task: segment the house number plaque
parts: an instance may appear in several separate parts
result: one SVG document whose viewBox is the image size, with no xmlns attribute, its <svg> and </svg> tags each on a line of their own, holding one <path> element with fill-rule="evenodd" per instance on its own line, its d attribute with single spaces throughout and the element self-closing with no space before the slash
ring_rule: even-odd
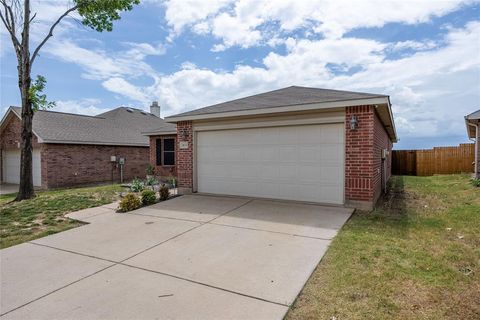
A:
<svg viewBox="0 0 480 320">
<path fill-rule="evenodd" d="M 188 149 L 189 145 L 188 141 L 180 141 L 179 144 L 179 148 L 182 149 Z"/>
</svg>

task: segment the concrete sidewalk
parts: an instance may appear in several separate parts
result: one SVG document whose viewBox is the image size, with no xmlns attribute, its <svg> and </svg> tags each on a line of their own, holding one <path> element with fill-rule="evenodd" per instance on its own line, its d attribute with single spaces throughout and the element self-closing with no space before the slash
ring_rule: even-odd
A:
<svg viewBox="0 0 480 320">
<path fill-rule="evenodd" d="M 331 240 L 351 214 L 350 209 L 283 202 L 237 198 L 191 195 L 176 198 L 128 213 L 114 213 L 115 204 L 71 213 L 69 217 L 88 222 L 87 225 L 9 248 L 0 251 L 1 265 L 1 285 L 0 294 L 2 319 L 194 319 L 282 319 L 325 252 Z"/>
</svg>

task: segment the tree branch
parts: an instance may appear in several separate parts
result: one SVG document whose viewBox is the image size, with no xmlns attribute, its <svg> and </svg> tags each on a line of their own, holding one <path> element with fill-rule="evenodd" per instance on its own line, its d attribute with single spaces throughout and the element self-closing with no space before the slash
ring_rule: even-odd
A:
<svg viewBox="0 0 480 320">
<path fill-rule="evenodd" d="M 0 11 L 0 18 L 5 26 L 10 35 L 14 49 L 16 53 L 18 59 L 20 56 L 20 43 L 16 35 L 15 22 L 15 21 L 11 7 L 7 5 L 5 1 L 4 0 L 0 1 L 0 2 L 3 6 L 5 11 L 3 14 L 1 10 Z"/>
<path fill-rule="evenodd" d="M 37 14 L 38 13 L 34 13 L 34 14 L 30 20 L 29 21 L 30 24 L 35 18 Z"/>
<path fill-rule="evenodd" d="M 48 34 L 47 35 L 38 46 L 35 50 L 31 58 L 30 63 L 30 64 L 34 64 L 33 63 L 40 50 L 48 40 L 49 38 L 53 36 L 53 31 L 55 28 L 61 21 L 64 18 L 70 13 L 74 11 L 78 8 L 78 5 L 75 6 L 69 9 L 59 17 L 56 21 L 51 27 Z"/>
</svg>

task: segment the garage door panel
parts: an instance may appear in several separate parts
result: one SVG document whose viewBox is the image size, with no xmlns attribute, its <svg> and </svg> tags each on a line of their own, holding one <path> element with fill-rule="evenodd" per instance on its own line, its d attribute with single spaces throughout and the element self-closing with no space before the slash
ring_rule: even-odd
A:
<svg viewBox="0 0 480 320">
<path fill-rule="evenodd" d="M 20 178 L 20 168 L 21 150 L 7 150 L 2 153 L 3 161 L 3 181 L 7 183 L 19 184 Z M 33 182 L 34 186 L 41 186 L 41 157 L 40 150 L 33 150 L 32 157 Z"/>
<path fill-rule="evenodd" d="M 199 192 L 237 195 L 305 201 L 343 204 L 344 182 L 344 124 L 326 124 L 320 125 L 243 129 L 217 131 L 197 132 L 197 164 L 196 169 L 197 188 Z"/>
<path fill-rule="evenodd" d="M 322 141 L 328 141 L 328 143 L 344 143 L 343 138 L 343 127 L 337 126 L 327 125 L 322 128 L 321 137 Z"/>
<path fill-rule="evenodd" d="M 338 186 L 340 185 L 340 181 L 338 179 L 339 176 L 343 175 L 343 168 L 334 167 L 330 167 L 328 168 L 321 168 L 320 171 L 321 171 L 320 175 L 322 179 L 323 184 L 328 185 L 333 185 Z"/>
</svg>

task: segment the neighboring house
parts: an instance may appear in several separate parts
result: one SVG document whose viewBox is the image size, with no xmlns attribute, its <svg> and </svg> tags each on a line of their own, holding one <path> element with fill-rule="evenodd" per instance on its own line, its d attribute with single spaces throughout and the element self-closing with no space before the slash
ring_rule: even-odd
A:
<svg viewBox="0 0 480 320">
<path fill-rule="evenodd" d="M 177 171 L 179 190 L 184 193 L 195 192 L 291 200 L 351 206 L 359 208 L 372 208 L 384 188 L 391 174 L 391 146 L 397 139 L 389 97 L 384 95 L 321 89 L 293 86 L 215 105 L 168 117 L 164 120 L 177 124 Z"/>
<path fill-rule="evenodd" d="M 129 180 L 135 177 L 145 177 L 145 170 L 149 162 L 149 140 L 141 132 L 167 125 L 176 128 L 171 124 L 167 124 L 160 117 L 160 107 L 155 103 L 151 109 L 152 113 L 145 112 L 139 109 L 120 107 L 96 116 L 90 116 L 48 111 L 37 111 L 33 118 L 33 182 L 36 187 L 53 188 L 102 183 L 119 182 L 123 176 L 123 180 Z M 0 123 L 1 181 L 5 183 L 19 183 L 21 127 L 21 109 L 17 107 L 10 107 Z M 122 167 L 119 162 L 121 158 L 125 159 L 125 163 Z"/>
<path fill-rule="evenodd" d="M 475 140 L 475 151 L 474 170 L 475 178 L 480 179 L 480 110 L 478 110 L 466 116 L 465 115 L 465 120 L 467 128 L 468 137 Z"/>
</svg>

